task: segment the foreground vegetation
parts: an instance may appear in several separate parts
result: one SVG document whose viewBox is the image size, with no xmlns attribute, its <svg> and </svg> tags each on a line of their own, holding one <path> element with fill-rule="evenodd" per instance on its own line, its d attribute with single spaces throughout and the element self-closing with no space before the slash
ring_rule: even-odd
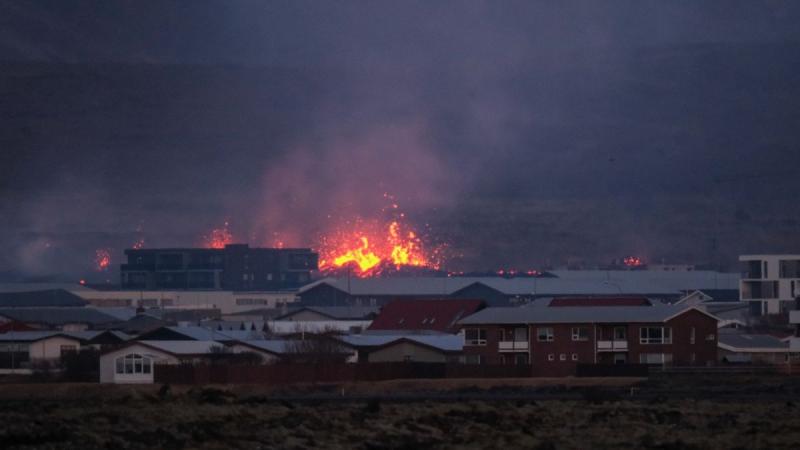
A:
<svg viewBox="0 0 800 450">
<path fill-rule="evenodd" d="M 282 392 L 268 392 L 257 387 L 129 387 L 86 385 L 34 385 L 0 388 L 0 440 L 5 448 L 337 448 L 389 449 L 394 448 L 601 448 L 742 448 L 795 448 L 800 441 L 800 403 L 796 403 L 793 383 L 781 399 L 708 399 L 622 396 L 579 386 L 567 388 L 582 393 L 578 399 L 538 400 L 524 397 L 525 386 L 503 387 L 504 393 L 520 390 L 519 400 L 412 401 L 364 400 L 343 401 L 274 397 Z M 762 383 L 771 389 L 782 383 L 773 379 Z M 470 388 L 459 387 L 456 392 L 470 392 Z"/>
</svg>

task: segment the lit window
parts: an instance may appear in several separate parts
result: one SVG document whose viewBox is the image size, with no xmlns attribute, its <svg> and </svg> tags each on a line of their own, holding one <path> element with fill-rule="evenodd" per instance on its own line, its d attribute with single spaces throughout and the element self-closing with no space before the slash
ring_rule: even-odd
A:
<svg viewBox="0 0 800 450">
<path fill-rule="evenodd" d="M 559 360 L 562 361 L 566 361 L 567 357 L 566 359 L 566 354 L 563 354 L 563 353 L 559 355 Z"/>
<path fill-rule="evenodd" d="M 574 353 L 570 356 L 572 357 L 572 361 L 578 361 L 578 354 L 576 353 Z"/>
<path fill-rule="evenodd" d="M 547 356 L 548 361 L 554 361 L 555 359 L 555 355 L 553 354 L 548 354 L 548 358 Z"/>
</svg>

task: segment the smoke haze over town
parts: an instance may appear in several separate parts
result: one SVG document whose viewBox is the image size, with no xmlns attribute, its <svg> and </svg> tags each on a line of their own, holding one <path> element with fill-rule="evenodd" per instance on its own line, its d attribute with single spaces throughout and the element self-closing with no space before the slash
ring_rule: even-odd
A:
<svg viewBox="0 0 800 450">
<path fill-rule="evenodd" d="M 767 1 L 671 2 L 284 2 L 203 2 L 188 8 L 172 2 L 95 2 L 90 16 L 70 2 L 0 2 L 0 246 L 0 279 L 114 277 L 123 250 L 141 241 L 145 247 L 195 246 L 227 222 L 234 241 L 257 245 L 318 246 L 320 236 L 357 218 L 372 219 L 396 203 L 407 221 L 429 244 L 447 243 L 449 270 L 534 268 L 572 263 L 600 264 L 632 254 L 652 262 L 707 264 L 732 268 L 739 253 L 800 252 L 799 176 L 800 99 L 800 4 Z M 99 248 L 111 257 L 109 272 L 94 273 Z"/>
</svg>

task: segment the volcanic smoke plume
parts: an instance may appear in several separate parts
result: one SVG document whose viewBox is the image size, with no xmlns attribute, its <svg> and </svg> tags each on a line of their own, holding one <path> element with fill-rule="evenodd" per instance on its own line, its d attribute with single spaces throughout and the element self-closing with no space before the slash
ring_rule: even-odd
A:
<svg viewBox="0 0 800 450">
<path fill-rule="evenodd" d="M 261 235 L 268 236 L 266 245 L 311 246 L 321 252 L 321 267 L 337 267 L 353 262 L 358 274 L 373 274 L 384 260 L 391 265 L 408 265 L 438 268 L 441 260 L 440 247 L 430 242 L 432 238 L 422 217 L 436 213 L 437 209 L 453 199 L 457 185 L 444 168 L 422 126 L 417 124 L 372 127 L 365 133 L 336 137 L 324 143 L 310 140 L 286 153 L 267 173 L 264 180 L 264 207 L 260 217 Z"/>
</svg>

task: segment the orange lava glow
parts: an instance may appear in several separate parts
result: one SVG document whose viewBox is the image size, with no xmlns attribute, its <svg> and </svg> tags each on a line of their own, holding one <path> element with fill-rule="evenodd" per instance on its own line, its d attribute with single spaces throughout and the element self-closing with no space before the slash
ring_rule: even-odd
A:
<svg viewBox="0 0 800 450">
<path fill-rule="evenodd" d="M 350 268 L 353 275 L 360 277 L 376 276 L 388 269 L 398 270 L 404 267 L 414 267 L 438 270 L 441 265 L 441 247 L 427 250 L 422 240 L 417 233 L 405 226 L 397 219 L 384 224 L 359 222 L 352 226 L 332 233 L 322 238 L 319 251 L 320 255 L 319 265 L 321 272 L 328 272 L 343 268 Z"/>
<path fill-rule="evenodd" d="M 105 271 L 109 269 L 111 262 L 111 256 L 109 250 L 105 249 L 97 249 L 95 252 L 95 269 L 98 271 Z"/>
<path fill-rule="evenodd" d="M 635 256 L 628 256 L 623 259 L 623 262 L 625 266 L 630 267 L 639 267 L 644 265 L 644 261 L 640 258 Z"/>
<path fill-rule="evenodd" d="M 204 237 L 204 248 L 224 249 L 226 245 L 233 243 L 233 234 L 228 230 L 229 223 L 225 221 L 223 228 L 213 229 L 209 235 Z"/>
</svg>

